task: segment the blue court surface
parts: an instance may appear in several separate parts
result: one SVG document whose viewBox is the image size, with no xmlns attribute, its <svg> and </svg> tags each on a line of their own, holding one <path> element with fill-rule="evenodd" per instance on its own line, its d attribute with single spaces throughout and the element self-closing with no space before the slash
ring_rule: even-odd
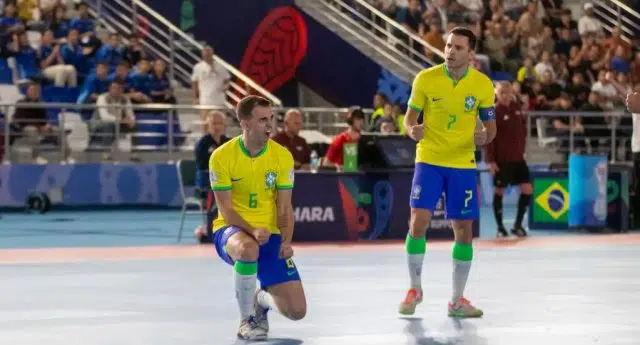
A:
<svg viewBox="0 0 640 345">
<path fill-rule="evenodd" d="M 526 240 L 492 240 L 495 229 L 490 211 L 484 210 L 482 226 L 482 239 L 478 239 L 466 296 L 486 313 L 482 319 L 456 321 L 446 316 L 446 305 L 451 293 L 451 243 L 428 243 L 423 276 L 425 299 L 411 319 L 400 318 L 395 312 L 409 282 L 403 244 L 296 246 L 296 263 L 301 273 L 308 301 L 308 317 L 295 323 L 271 312 L 271 339 L 261 344 L 351 345 L 440 344 L 637 344 L 640 337 L 637 314 L 640 303 L 640 279 L 636 276 L 640 255 L 640 235 L 556 236 L 535 232 Z M 179 212 L 169 211 L 105 212 L 52 212 L 44 216 L 7 214 L 0 223 L 0 269 L 2 273 L 0 313 L 0 344 L 27 345 L 153 344 L 158 345 L 244 344 L 234 338 L 239 321 L 233 290 L 232 270 L 215 257 L 211 246 L 193 246 L 191 233 L 197 222 L 191 221 L 186 228 L 185 244 L 174 245 Z"/>
</svg>

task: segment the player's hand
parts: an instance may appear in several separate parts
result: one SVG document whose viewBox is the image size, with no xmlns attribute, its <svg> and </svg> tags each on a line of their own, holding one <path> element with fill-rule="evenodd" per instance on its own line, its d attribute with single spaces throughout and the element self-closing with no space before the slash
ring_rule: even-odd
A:
<svg viewBox="0 0 640 345">
<path fill-rule="evenodd" d="M 633 113 L 640 113 L 640 92 L 637 91 L 632 93 L 627 94 L 626 100 L 626 104 L 629 111 Z"/>
<path fill-rule="evenodd" d="M 416 141 L 419 141 L 423 138 L 424 134 L 424 125 L 421 124 L 419 125 L 412 126 L 408 128 L 407 132 L 410 137 Z"/>
<path fill-rule="evenodd" d="M 499 169 L 496 163 L 488 163 L 488 169 L 491 175 L 494 176 L 499 170 Z"/>
<path fill-rule="evenodd" d="M 474 141 L 477 147 L 478 146 L 483 146 L 486 142 L 487 135 L 486 134 L 486 130 L 482 129 L 478 130 L 477 129 L 474 133 Z"/>
<path fill-rule="evenodd" d="M 252 234 L 253 236 L 260 245 L 267 243 L 271 234 L 268 229 L 264 228 L 258 228 L 253 230 Z"/>
<path fill-rule="evenodd" d="M 287 259 L 292 257 L 293 255 L 293 249 L 290 242 L 282 242 L 280 248 L 279 254 L 280 258 Z"/>
</svg>

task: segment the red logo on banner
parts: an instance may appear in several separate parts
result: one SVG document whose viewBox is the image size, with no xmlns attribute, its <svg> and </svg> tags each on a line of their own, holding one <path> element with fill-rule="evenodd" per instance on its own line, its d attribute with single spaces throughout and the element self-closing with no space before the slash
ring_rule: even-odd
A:
<svg viewBox="0 0 640 345">
<path fill-rule="evenodd" d="M 263 19 L 250 40 L 241 62 L 240 71 L 267 90 L 274 91 L 293 78 L 296 70 L 307 50 L 307 29 L 303 17 L 294 7 L 285 6 L 274 9 Z"/>
</svg>

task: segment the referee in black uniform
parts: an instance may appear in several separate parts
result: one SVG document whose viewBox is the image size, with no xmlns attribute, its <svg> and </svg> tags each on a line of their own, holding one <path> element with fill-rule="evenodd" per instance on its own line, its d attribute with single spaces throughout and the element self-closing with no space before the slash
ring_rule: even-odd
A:
<svg viewBox="0 0 640 345">
<path fill-rule="evenodd" d="M 497 225 L 497 237 L 504 237 L 509 236 L 503 223 L 503 195 L 506 187 L 518 185 L 520 189 L 516 219 L 511 233 L 519 237 L 525 237 L 527 233 L 522 225 L 523 218 L 531 200 L 532 188 L 528 166 L 524 158 L 527 134 L 526 119 L 521 105 L 515 98 L 514 90 L 509 82 L 500 82 L 496 87 L 496 112 L 497 134 L 495 139 L 485 147 L 487 164 L 493 177 L 494 187 L 493 209 Z"/>
</svg>

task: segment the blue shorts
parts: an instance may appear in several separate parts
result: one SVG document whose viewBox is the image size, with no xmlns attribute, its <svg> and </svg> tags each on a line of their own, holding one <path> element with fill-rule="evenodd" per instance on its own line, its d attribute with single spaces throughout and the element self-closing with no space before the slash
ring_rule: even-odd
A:
<svg viewBox="0 0 640 345">
<path fill-rule="evenodd" d="M 296 266 L 292 258 L 284 259 L 279 257 L 279 253 L 281 241 L 281 235 L 275 234 L 271 234 L 267 243 L 260 246 L 257 267 L 257 277 L 260 282 L 262 290 L 266 290 L 268 287 L 291 281 L 295 281 L 300 280 L 300 276 Z M 226 226 L 214 232 L 213 243 L 220 258 L 228 264 L 233 265 L 234 261 L 226 252 L 224 248 L 228 239 L 237 232 L 242 231 L 240 228 L 233 226 Z"/>
<path fill-rule="evenodd" d="M 479 215 L 477 177 L 477 173 L 476 169 L 462 169 L 437 166 L 424 163 L 417 163 L 415 168 L 410 199 L 410 206 L 413 208 L 426 209 L 432 212 L 434 211 L 438 202 L 444 193 L 445 208 L 446 212 L 446 218 L 457 220 L 477 219 Z"/>
</svg>

